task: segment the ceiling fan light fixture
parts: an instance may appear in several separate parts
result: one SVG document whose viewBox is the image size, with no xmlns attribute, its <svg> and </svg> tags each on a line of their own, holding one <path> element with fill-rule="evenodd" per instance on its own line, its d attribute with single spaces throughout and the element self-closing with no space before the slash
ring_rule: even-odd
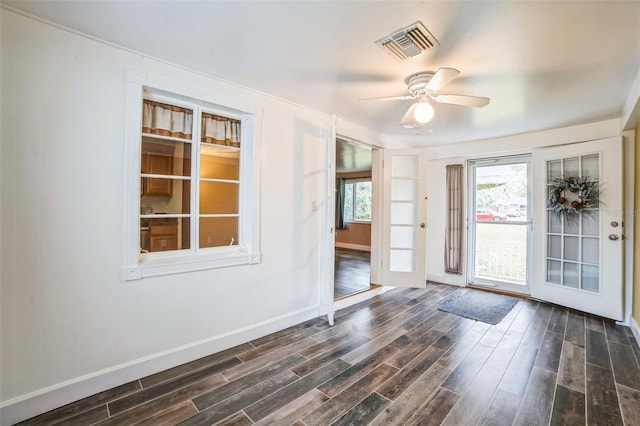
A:
<svg viewBox="0 0 640 426">
<path fill-rule="evenodd" d="M 433 118 L 434 114 L 434 109 L 428 101 L 423 101 L 418 104 L 414 111 L 414 117 L 417 122 L 422 124 L 427 123 Z"/>
</svg>

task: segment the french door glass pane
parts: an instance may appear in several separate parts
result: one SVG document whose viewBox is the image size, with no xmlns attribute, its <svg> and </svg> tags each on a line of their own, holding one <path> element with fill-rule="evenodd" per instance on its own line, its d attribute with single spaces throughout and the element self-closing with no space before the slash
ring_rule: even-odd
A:
<svg viewBox="0 0 640 426">
<path fill-rule="evenodd" d="M 548 257 L 553 258 L 559 259 L 563 256 L 561 254 L 562 252 L 562 240 L 560 236 L 554 235 L 550 235 L 548 239 Z"/>
<path fill-rule="evenodd" d="M 599 173 L 599 155 L 595 154 L 594 155 L 584 156 L 582 158 L 582 176 L 589 177 L 598 177 Z"/>
<path fill-rule="evenodd" d="M 401 248 L 410 249 L 415 247 L 415 233 L 413 228 L 409 226 L 391 226 L 390 235 L 390 246 L 396 248 Z"/>
<path fill-rule="evenodd" d="M 417 185 L 417 181 L 414 179 L 394 179 L 391 184 L 392 184 L 391 191 L 391 196 L 393 200 L 398 201 L 410 201 L 416 198 Z"/>
<path fill-rule="evenodd" d="M 577 261 L 579 258 L 579 237 L 572 237 L 564 236 L 564 259 L 567 260 Z"/>
<path fill-rule="evenodd" d="M 573 176 L 578 175 L 580 169 L 579 162 L 579 158 L 577 157 L 573 157 L 575 158 L 570 158 L 564 159 L 563 164 L 563 171 L 562 175 L 566 177 L 567 176 Z"/>
<path fill-rule="evenodd" d="M 413 155 L 404 156 L 399 155 L 393 157 L 392 162 L 392 177 L 396 178 L 417 177 L 418 175 L 418 157 Z"/>
<path fill-rule="evenodd" d="M 414 223 L 415 219 L 415 209 L 416 205 L 413 203 L 391 203 L 391 219 L 390 217 L 391 224 L 400 225 L 410 225 Z"/>
<path fill-rule="evenodd" d="M 562 262 L 553 260 L 547 260 L 547 278 L 548 282 L 559 284 L 561 283 L 561 272 Z"/>
<path fill-rule="evenodd" d="M 563 262 L 563 283 L 565 286 L 577 288 L 579 287 L 578 264 L 569 262 Z"/>
<path fill-rule="evenodd" d="M 395 250 L 391 249 L 390 252 L 390 270 L 396 272 L 411 272 L 415 271 L 416 267 L 415 250 Z"/>
<path fill-rule="evenodd" d="M 582 237 L 582 262 L 594 264 L 598 264 L 599 260 L 599 242 L 597 238 L 592 238 Z"/>
<path fill-rule="evenodd" d="M 599 267 L 591 265 L 582 265 L 582 289 L 587 291 L 598 292 L 599 290 Z"/>
<path fill-rule="evenodd" d="M 599 228 L 598 230 L 599 222 L 599 212 L 596 210 L 582 216 L 582 229 L 583 235 L 595 236 L 599 236 Z"/>
<path fill-rule="evenodd" d="M 548 232 L 551 233 L 561 233 L 562 231 L 562 223 L 558 215 L 557 215 L 552 211 L 548 211 Z"/>
<path fill-rule="evenodd" d="M 564 222 L 564 234 L 569 234 L 576 235 L 580 234 L 580 224 L 577 218 L 572 218 L 569 220 L 565 219 Z"/>
<path fill-rule="evenodd" d="M 560 178 L 562 175 L 562 164 L 560 160 L 556 160 L 558 161 L 552 161 L 548 162 L 548 180 L 550 181 L 554 178 Z"/>
</svg>

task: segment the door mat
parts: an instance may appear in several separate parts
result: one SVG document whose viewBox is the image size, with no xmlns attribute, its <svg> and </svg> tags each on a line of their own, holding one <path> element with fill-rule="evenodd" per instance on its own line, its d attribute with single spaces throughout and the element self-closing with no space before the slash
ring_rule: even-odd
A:
<svg viewBox="0 0 640 426">
<path fill-rule="evenodd" d="M 445 312 L 495 325 L 501 321 L 513 308 L 517 304 L 520 299 L 514 297 L 481 291 L 469 290 L 460 296 L 446 300 L 438 309 Z"/>
</svg>

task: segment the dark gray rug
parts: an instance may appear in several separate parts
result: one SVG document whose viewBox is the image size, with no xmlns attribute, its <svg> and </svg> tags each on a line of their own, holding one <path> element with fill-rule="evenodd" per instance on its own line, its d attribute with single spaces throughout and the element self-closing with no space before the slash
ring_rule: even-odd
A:
<svg viewBox="0 0 640 426">
<path fill-rule="evenodd" d="M 467 290 L 465 293 L 457 297 L 446 300 L 438 309 L 442 311 L 452 313 L 464 317 L 495 325 L 501 321 L 512 309 L 520 299 L 514 297 L 487 292 L 474 290 Z"/>
</svg>

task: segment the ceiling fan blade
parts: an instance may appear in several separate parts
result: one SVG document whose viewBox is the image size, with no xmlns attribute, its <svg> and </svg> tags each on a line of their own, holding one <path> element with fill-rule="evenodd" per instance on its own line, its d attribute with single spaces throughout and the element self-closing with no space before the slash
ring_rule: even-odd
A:
<svg viewBox="0 0 640 426">
<path fill-rule="evenodd" d="M 432 77 L 427 84 L 425 88 L 430 91 L 437 91 L 444 87 L 447 83 L 460 74 L 459 70 L 452 68 L 439 68 Z"/>
<path fill-rule="evenodd" d="M 369 98 L 361 99 L 357 102 L 374 101 L 380 101 L 401 100 L 409 100 L 414 99 L 417 97 L 413 95 L 405 95 L 403 96 L 391 96 L 383 97 Z"/>
<path fill-rule="evenodd" d="M 440 95 L 433 96 L 433 98 L 436 102 L 441 103 L 451 104 L 465 106 L 476 107 L 480 108 L 485 106 L 489 103 L 490 99 L 485 97 L 479 97 L 463 95 L 453 95 L 444 94 Z"/>
<path fill-rule="evenodd" d="M 401 120 L 401 125 L 411 124 L 416 122 L 414 115 L 414 112 L 419 103 L 417 102 L 413 104 L 412 104 L 404 115 Z"/>
</svg>

